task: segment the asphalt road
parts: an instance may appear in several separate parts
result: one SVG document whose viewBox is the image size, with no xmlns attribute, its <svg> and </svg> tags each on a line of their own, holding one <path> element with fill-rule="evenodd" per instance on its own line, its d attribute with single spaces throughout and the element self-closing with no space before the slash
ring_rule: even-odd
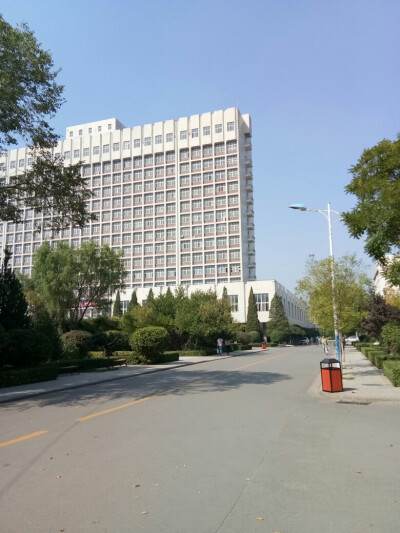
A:
<svg viewBox="0 0 400 533">
<path fill-rule="evenodd" d="M 298 347 L 267 351 L 61 392 L 4 405 L 0 410 L 0 443 L 1 465 L 0 488 L 0 532 L 5 533 L 23 532 L 58 533 L 101 532 L 114 533 L 143 532 L 160 533 L 276 533 L 399 533 L 400 526 L 400 404 L 349 405 L 309 395 L 307 391 L 319 374 L 320 347 Z"/>
</svg>

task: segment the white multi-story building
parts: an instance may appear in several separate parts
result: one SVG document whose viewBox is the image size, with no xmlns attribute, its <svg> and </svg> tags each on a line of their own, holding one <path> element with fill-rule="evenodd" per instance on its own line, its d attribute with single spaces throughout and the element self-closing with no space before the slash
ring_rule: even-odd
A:
<svg viewBox="0 0 400 533">
<path fill-rule="evenodd" d="M 76 247 L 89 238 L 115 249 L 122 248 L 127 272 L 126 283 L 128 288 L 246 281 L 255 279 L 255 257 L 251 127 L 249 115 L 242 115 L 236 107 L 221 111 L 128 128 L 115 119 L 68 127 L 65 140 L 59 142 L 54 154 L 65 159 L 66 164 L 83 160 L 83 175 L 94 196 L 88 204 L 88 209 L 97 215 L 97 221 L 89 223 L 83 228 L 67 228 L 60 233 L 35 231 L 37 218 L 33 210 L 25 210 L 25 221 L 18 224 L 4 224 L 2 230 L 3 249 L 5 244 L 13 250 L 12 266 L 29 275 L 32 264 L 33 253 L 44 240 L 63 240 Z M 3 156 L 0 165 L 4 169 L 0 179 L 4 181 L 28 167 L 32 162 L 28 148 L 12 150 Z"/>
<path fill-rule="evenodd" d="M 126 271 L 126 299 L 135 289 L 143 300 L 152 286 L 156 294 L 168 286 L 187 286 L 188 291 L 198 288 L 227 287 L 239 320 L 244 322 L 247 304 L 246 295 L 256 278 L 251 129 L 250 116 L 234 108 L 126 129 L 116 118 L 66 128 L 66 140 L 60 141 L 54 151 L 55 157 L 63 157 L 66 165 L 83 160 L 82 170 L 86 185 L 94 193 L 86 208 L 98 218 L 81 228 L 68 228 L 58 231 L 36 229 L 51 213 L 36 213 L 31 209 L 25 209 L 24 220 L 19 223 L 0 223 L 0 244 L 2 251 L 6 246 L 12 250 L 11 267 L 30 275 L 35 250 L 45 241 L 56 242 L 61 240 L 75 247 L 91 239 L 100 244 L 107 244 L 114 249 L 122 249 Z M 27 168 L 33 163 L 29 148 L 19 148 L 0 155 L 0 185 Z M 269 291 L 258 292 L 261 313 L 268 312 L 268 303 L 279 285 L 275 282 L 255 282 L 271 284 Z M 296 304 L 294 295 L 286 297 L 289 319 L 291 306 Z"/>
</svg>

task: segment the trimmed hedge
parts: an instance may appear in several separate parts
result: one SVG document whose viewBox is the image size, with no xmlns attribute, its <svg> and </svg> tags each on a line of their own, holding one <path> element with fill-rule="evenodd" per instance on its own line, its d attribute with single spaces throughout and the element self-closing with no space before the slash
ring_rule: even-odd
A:
<svg viewBox="0 0 400 533">
<path fill-rule="evenodd" d="M 45 366 L 50 366 L 56 368 L 58 372 L 61 367 L 72 366 L 78 366 L 80 371 L 89 371 L 94 370 L 98 368 L 103 368 L 107 367 L 107 359 L 103 357 L 104 358 L 95 358 L 73 359 L 67 359 L 55 361 L 50 363 Z"/>
<path fill-rule="evenodd" d="M 163 363 L 177 361 L 179 360 L 179 352 L 177 351 L 167 351 L 161 354 L 160 353 L 159 360 L 156 362 L 161 364 Z"/>
<path fill-rule="evenodd" d="M 48 365 L 35 368 L 23 369 L 8 370 L 0 372 L 0 387 L 8 387 L 21 385 L 53 380 L 57 379 L 58 373 L 58 369 L 52 365 Z"/>
<path fill-rule="evenodd" d="M 240 352 L 241 351 L 246 350 L 250 350 L 252 349 L 252 345 L 250 344 L 243 344 L 239 345 L 239 347 Z"/>
<path fill-rule="evenodd" d="M 383 368 L 385 376 L 390 380 L 395 387 L 400 387 L 400 360 L 388 360 L 383 362 Z"/>
<path fill-rule="evenodd" d="M 208 356 L 217 354 L 217 349 L 215 348 L 206 348 L 208 349 L 190 350 L 183 350 L 178 352 L 180 356 L 191 357 Z"/>
</svg>

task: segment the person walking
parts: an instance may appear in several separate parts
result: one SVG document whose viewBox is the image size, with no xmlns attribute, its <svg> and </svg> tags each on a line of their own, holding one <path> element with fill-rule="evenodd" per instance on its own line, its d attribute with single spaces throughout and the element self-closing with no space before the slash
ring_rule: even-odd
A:
<svg viewBox="0 0 400 533">
<path fill-rule="evenodd" d="M 325 356 L 329 354 L 329 349 L 328 340 L 324 335 L 322 338 L 322 344 Z"/>
<path fill-rule="evenodd" d="M 229 354 L 231 350 L 231 341 L 229 339 L 225 339 L 224 343 L 225 347 L 226 353 Z"/>
<path fill-rule="evenodd" d="M 224 340 L 221 337 L 217 339 L 217 346 L 218 354 L 221 355 L 223 351 Z"/>
</svg>

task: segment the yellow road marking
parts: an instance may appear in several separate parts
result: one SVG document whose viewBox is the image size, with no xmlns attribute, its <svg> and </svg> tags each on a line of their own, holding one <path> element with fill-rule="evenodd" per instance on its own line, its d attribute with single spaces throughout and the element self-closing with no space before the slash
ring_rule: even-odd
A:
<svg viewBox="0 0 400 533">
<path fill-rule="evenodd" d="M 131 406 L 147 400 L 155 396 L 148 396 L 150 397 L 145 397 L 122 405 L 99 412 L 83 417 L 76 419 L 78 421 L 85 421 L 92 418 L 99 416 Z"/>
<path fill-rule="evenodd" d="M 276 356 L 270 357 L 261 361 L 256 362 L 245 365 L 229 370 L 221 372 L 212 376 L 207 376 L 207 377 L 192 381 L 184 385 L 163 391 L 159 393 L 146 397 L 112 408 L 99 412 L 83 417 L 76 419 L 78 421 L 84 421 L 106 414 L 128 407 L 168 393 L 188 387 L 192 385 L 200 382 L 209 380 L 221 375 L 237 371 L 246 368 L 262 364 L 273 359 L 281 357 L 286 354 L 281 354 Z"/>
<path fill-rule="evenodd" d="M 30 434 L 11 440 L 0 443 L 0 447 L 3 447 L 19 442 L 47 433 L 47 431 L 40 431 Z"/>
</svg>

